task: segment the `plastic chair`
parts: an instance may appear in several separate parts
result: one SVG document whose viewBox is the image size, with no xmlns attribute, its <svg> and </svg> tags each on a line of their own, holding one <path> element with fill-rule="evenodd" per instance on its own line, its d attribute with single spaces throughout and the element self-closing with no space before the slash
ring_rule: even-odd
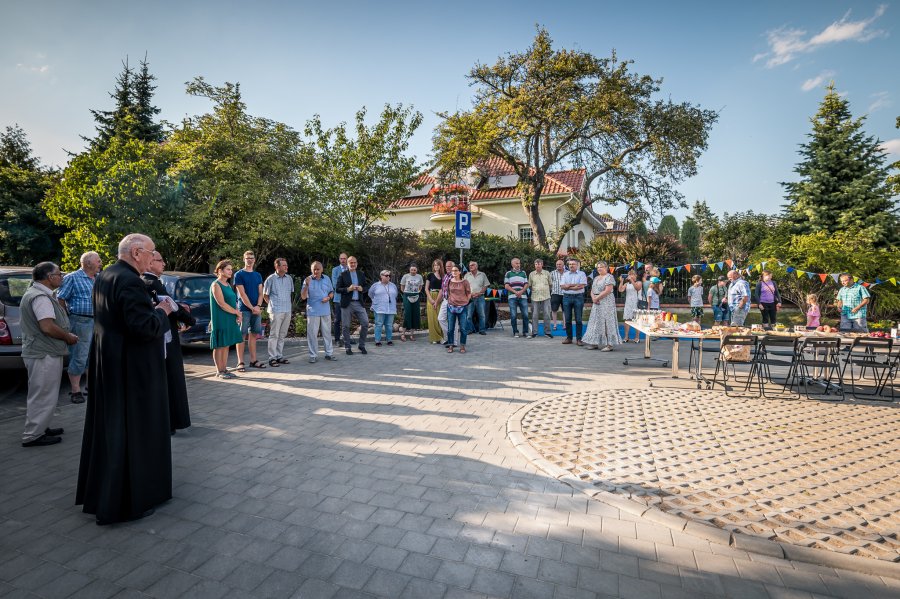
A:
<svg viewBox="0 0 900 599">
<path fill-rule="evenodd" d="M 820 394 L 814 394 L 823 400 L 832 388 L 836 389 L 840 396 L 839 401 L 844 399 L 842 368 L 840 363 L 841 353 L 841 338 L 806 338 L 798 348 L 798 365 L 805 394 L 807 399 L 812 399 L 809 389 L 811 383 L 824 384 L 824 391 Z M 827 370 L 828 376 L 821 381 L 810 372 L 811 369 L 823 373 Z M 832 378 L 836 375 L 838 380 L 837 384 L 833 383 Z"/>
<path fill-rule="evenodd" d="M 767 397 L 763 380 L 764 374 L 767 381 L 771 383 L 778 383 L 772 378 L 771 367 L 788 367 L 782 387 L 781 394 L 793 389 L 796 377 L 798 361 L 800 357 L 798 351 L 799 339 L 795 338 L 775 335 L 766 335 L 757 341 L 756 353 L 751 371 L 751 377 L 755 374 L 761 396 Z M 799 397 L 799 388 L 795 393 Z"/>
<path fill-rule="evenodd" d="M 739 382 L 737 375 L 736 364 L 746 364 L 752 368 L 747 378 L 744 389 L 744 395 L 748 392 L 752 382 L 753 358 L 756 349 L 757 339 L 755 336 L 747 334 L 729 334 L 722 338 L 719 354 L 716 359 L 716 368 L 713 377 L 713 384 L 718 382 L 718 375 L 721 369 L 723 378 L 721 382 L 725 391 L 726 397 L 736 397 L 733 395 L 729 395 L 729 387 L 727 383 L 728 378 L 727 371 L 729 365 L 731 364 L 735 382 Z M 746 362 L 742 361 L 738 362 L 725 356 L 726 351 L 730 352 L 742 347 L 747 347 L 751 357 Z"/>
<path fill-rule="evenodd" d="M 845 378 L 848 367 L 850 372 L 850 385 L 851 395 L 856 399 L 860 398 L 881 401 L 894 401 L 894 384 L 891 385 L 891 395 L 890 399 L 879 397 L 883 392 L 887 381 L 895 379 L 900 354 L 893 356 L 893 339 L 885 338 L 859 337 L 854 340 L 845 359 L 842 374 Z M 865 373 L 868 368 L 872 371 L 874 387 L 871 393 L 859 392 L 857 382 L 865 378 Z M 855 367 L 860 367 L 859 380 L 855 375 Z"/>
</svg>

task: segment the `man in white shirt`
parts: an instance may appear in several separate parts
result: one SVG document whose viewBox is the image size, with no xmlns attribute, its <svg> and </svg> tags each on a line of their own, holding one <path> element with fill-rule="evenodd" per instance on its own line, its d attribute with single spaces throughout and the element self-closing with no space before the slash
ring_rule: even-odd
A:
<svg viewBox="0 0 900 599">
<path fill-rule="evenodd" d="M 566 344 L 573 344 L 573 321 L 574 319 L 576 345 L 583 346 L 582 337 L 583 328 L 582 321 L 584 302 L 584 290 L 587 285 L 587 276 L 580 268 L 580 262 L 576 259 L 569 259 L 569 269 L 561 278 L 560 287 L 563 293 L 563 308 L 566 331 L 566 339 L 561 343 Z"/>
<path fill-rule="evenodd" d="M 478 270 L 478 264 L 474 261 L 470 261 L 469 266 L 469 271 L 465 274 L 464 279 L 469 281 L 471 291 L 470 302 L 467 308 L 467 312 L 466 325 L 468 328 L 467 334 L 471 334 L 476 330 L 472 319 L 473 314 L 477 309 L 478 319 L 478 334 L 482 335 L 486 335 L 487 322 L 486 311 L 485 291 L 490 285 L 489 281 L 484 273 Z"/>
</svg>

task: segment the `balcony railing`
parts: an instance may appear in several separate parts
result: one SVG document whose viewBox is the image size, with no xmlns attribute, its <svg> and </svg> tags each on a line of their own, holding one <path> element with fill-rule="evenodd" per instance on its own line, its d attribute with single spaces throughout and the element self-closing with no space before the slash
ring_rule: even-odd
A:
<svg viewBox="0 0 900 599">
<path fill-rule="evenodd" d="M 431 221 L 442 220 L 455 220 L 455 213 L 458 211 L 471 211 L 473 217 L 480 216 L 480 211 L 478 207 L 473 205 L 466 199 L 450 199 L 437 201 L 432 206 Z"/>
</svg>

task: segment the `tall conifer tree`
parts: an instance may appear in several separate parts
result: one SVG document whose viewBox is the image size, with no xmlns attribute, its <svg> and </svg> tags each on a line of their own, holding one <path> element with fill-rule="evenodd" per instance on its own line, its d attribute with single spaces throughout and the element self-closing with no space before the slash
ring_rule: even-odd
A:
<svg viewBox="0 0 900 599">
<path fill-rule="evenodd" d="M 793 170 L 800 176 L 800 181 L 783 183 L 786 193 L 785 217 L 795 234 L 806 234 L 821 231 L 834 232 L 844 230 L 857 231 L 877 247 L 893 246 L 898 240 L 898 217 L 896 203 L 892 200 L 887 178 L 886 157 L 876 138 L 866 135 L 862 128 L 864 117 L 854 119 L 850 111 L 849 103 L 837 93 L 832 82 L 813 120 L 808 143 L 802 144 L 799 152 L 803 159 Z"/>
<path fill-rule="evenodd" d="M 133 101 L 132 108 L 134 116 L 131 135 L 140 140 L 150 142 L 160 142 L 163 138 L 162 125 L 156 121 L 156 117 L 161 110 L 152 104 L 152 98 L 156 87 L 153 83 L 157 78 L 149 72 L 149 64 L 145 55 L 140 65 L 140 69 L 134 80 L 133 89 Z"/>
</svg>

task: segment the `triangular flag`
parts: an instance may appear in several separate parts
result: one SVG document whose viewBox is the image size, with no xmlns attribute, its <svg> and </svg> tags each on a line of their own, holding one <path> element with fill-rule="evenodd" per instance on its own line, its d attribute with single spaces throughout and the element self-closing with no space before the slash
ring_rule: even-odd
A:
<svg viewBox="0 0 900 599">
<path fill-rule="evenodd" d="M 871 285 L 867 282 L 863 282 L 862 285 L 867 288 Z"/>
<path fill-rule="evenodd" d="M 809 279 L 813 279 L 816 275 L 816 273 L 808 272 L 807 271 L 807 276 Z"/>
<path fill-rule="evenodd" d="M 691 264 L 685 264 L 684 267 L 690 274 L 691 271 Z"/>
<path fill-rule="evenodd" d="M 666 269 L 670 275 L 673 274 L 674 274 L 675 269 L 674 267 L 670 267 Z"/>
<path fill-rule="evenodd" d="M 720 268 L 718 269 L 723 269 L 724 262 L 719 262 L 715 264 Z"/>
<path fill-rule="evenodd" d="M 732 267 L 733 265 L 733 261 L 729 259 L 724 262 L 727 263 L 729 267 Z"/>
<path fill-rule="evenodd" d="M 820 279 L 823 284 L 825 283 L 827 278 L 827 274 L 826 273 L 822 273 L 818 275 Z"/>
<path fill-rule="evenodd" d="M 699 266 L 701 267 L 701 272 L 705 272 L 709 264 L 703 263 Z"/>
<path fill-rule="evenodd" d="M 831 273 L 830 275 L 836 283 L 840 283 L 839 282 L 840 273 Z"/>
<path fill-rule="evenodd" d="M 762 261 L 760 266 L 764 268 L 767 262 L 768 261 Z"/>
<path fill-rule="evenodd" d="M 801 270 L 796 270 L 796 272 L 797 278 L 801 278 L 805 273 L 806 275 L 805 271 Z"/>
<path fill-rule="evenodd" d="M 679 266 L 676 268 L 678 272 L 682 272 L 680 271 L 685 267 L 681 266 Z"/>
<path fill-rule="evenodd" d="M 786 272 L 789 273 L 791 273 L 795 271 L 797 269 L 793 268 L 795 267 L 789 266 L 786 268 Z"/>
<path fill-rule="evenodd" d="M 752 264 L 751 264 L 747 266 L 747 272 L 749 272 L 756 266 Z"/>
<path fill-rule="evenodd" d="M 779 261 L 778 260 L 778 265 L 781 267 L 785 266 L 783 262 Z"/>
<path fill-rule="evenodd" d="M 645 264 L 642 262 L 638 261 L 637 263 L 637 267 L 639 268 L 643 266 Z"/>
<path fill-rule="evenodd" d="M 876 277 L 875 284 L 877 285 L 883 283 L 883 279 L 882 281 L 881 279 Z"/>
<path fill-rule="evenodd" d="M 858 276 L 853 276 L 853 281 L 855 282 L 859 282 L 859 280 L 860 280 Z"/>
<path fill-rule="evenodd" d="M 756 265 L 756 269 L 757 271 L 761 271 L 763 267 L 763 263 Z"/>
<path fill-rule="evenodd" d="M 888 279 L 893 285 L 897 285 L 896 278 L 894 277 L 892 277 Z"/>
</svg>

